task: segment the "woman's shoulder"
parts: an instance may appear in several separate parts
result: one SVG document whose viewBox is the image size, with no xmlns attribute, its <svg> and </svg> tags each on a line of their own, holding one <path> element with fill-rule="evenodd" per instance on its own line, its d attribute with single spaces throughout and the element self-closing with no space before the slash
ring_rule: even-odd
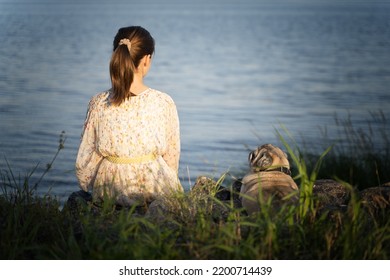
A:
<svg viewBox="0 0 390 280">
<path fill-rule="evenodd" d="M 166 103 L 167 103 L 167 105 L 175 106 L 175 102 L 174 101 L 170 95 L 164 92 L 154 89 L 150 89 L 150 91 L 153 95 L 153 98 L 158 99 L 159 99 L 159 102 Z"/>
<path fill-rule="evenodd" d="M 89 106 L 90 108 L 94 108 L 98 107 L 107 103 L 109 99 L 110 91 L 108 90 L 99 93 L 95 95 L 90 99 Z"/>
</svg>

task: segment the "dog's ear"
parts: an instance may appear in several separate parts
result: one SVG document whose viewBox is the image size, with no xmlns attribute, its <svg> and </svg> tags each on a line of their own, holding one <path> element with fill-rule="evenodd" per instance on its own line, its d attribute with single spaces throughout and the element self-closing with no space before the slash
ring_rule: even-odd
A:
<svg viewBox="0 0 390 280">
<path fill-rule="evenodd" d="M 248 157 L 248 161 L 251 166 L 252 164 L 252 162 L 255 156 L 255 151 L 253 151 L 249 153 Z"/>
</svg>

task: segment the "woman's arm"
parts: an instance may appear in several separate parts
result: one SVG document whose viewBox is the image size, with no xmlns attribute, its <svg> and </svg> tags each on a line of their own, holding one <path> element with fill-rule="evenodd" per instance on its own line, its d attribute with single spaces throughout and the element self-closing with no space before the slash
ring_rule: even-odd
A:
<svg viewBox="0 0 390 280">
<path fill-rule="evenodd" d="M 75 165 L 76 175 L 79 182 L 80 188 L 86 191 L 92 189 L 98 168 L 103 157 L 97 152 L 96 147 L 96 137 L 97 115 L 97 107 L 94 97 L 90 102 L 88 108 L 83 130 L 81 137 L 81 141 L 78 152 Z"/>
<path fill-rule="evenodd" d="M 167 124 L 166 132 L 167 138 L 167 148 L 166 153 L 162 156 L 167 163 L 169 167 L 170 167 L 178 174 L 179 163 L 180 155 L 180 128 L 178 114 L 176 106 L 173 102 L 169 104 L 166 124 Z"/>
</svg>

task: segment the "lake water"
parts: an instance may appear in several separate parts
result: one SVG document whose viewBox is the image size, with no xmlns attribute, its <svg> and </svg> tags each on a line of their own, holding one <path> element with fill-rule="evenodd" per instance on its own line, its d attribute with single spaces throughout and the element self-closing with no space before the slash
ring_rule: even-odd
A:
<svg viewBox="0 0 390 280">
<path fill-rule="evenodd" d="M 59 133 L 66 131 L 65 149 L 61 151 L 51 170 L 46 176 L 38 192 L 45 193 L 48 189 L 62 199 L 77 188 L 74 164 L 88 101 L 93 95 L 110 87 L 108 68 L 113 38 L 119 27 L 139 24 L 149 30 L 156 40 L 156 52 L 151 70 L 145 80 L 149 86 L 168 93 L 176 102 L 181 123 L 182 152 L 180 166 L 180 176 L 184 186 L 189 187 L 199 175 L 219 176 L 223 172 L 229 170 L 233 173 L 246 167 L 248 150 L 265 143 L 279 143 L 274 131 L 284 124 L 299 143 L 306 142 L 322 150 L 325 127 L 329 138 L 337 140 L 336 114 L 339 118 L 350 117 L 354 125 L 363 127 L 373 112 L 381 112 L 390 120 L 390 5 L 382 1 L 367 1 L 356 4 L 352 1 L 306 1 L 312 4 L 289 4 L 279 1 L 256 1 L 252 0 L 218 1 L 40 1 L 0 0 L 0 169 L 7 170 L 7 160 L 16 176 L 25 175 L 39 163 L 31 182 L 42 172 L 57 150 Z M 373 129 L 389 129 L 389 127 L 373 123 Z"/>
</svg>

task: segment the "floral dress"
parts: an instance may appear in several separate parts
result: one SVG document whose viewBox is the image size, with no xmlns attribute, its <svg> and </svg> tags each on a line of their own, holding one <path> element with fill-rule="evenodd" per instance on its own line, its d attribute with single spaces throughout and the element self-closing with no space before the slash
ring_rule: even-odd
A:
<svg viewBox="0 0 390 280">
<path fill-rule="evenodd" d="M 110 101 L 111 91 L 103 92 L 93 97 L 90 101 L 76 161 L 76 173 L 80 186 L 84 191 L 93 190 L 93 199 L 102 199 L 106 196 L 115 198 L 117 203 L 126 206 L 153 200 L 160 196 L 176 191 L 183 191 L 178 178 L 178 169 L 180 153 L 180 139 L 179 122 L 176 107 L 171 97 L 164 93 L 150 88 L 140 94 L 128 99 L 118 106 L 112 105 Z"/>
</svg>

